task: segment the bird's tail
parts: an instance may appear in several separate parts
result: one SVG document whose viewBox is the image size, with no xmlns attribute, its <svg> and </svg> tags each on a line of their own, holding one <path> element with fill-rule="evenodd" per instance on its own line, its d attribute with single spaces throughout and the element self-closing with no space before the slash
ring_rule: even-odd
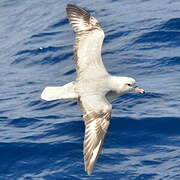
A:
<svg viewBox="0 0 180 180">
<path fill-rule="evenodd" d="M 65 100 L 74 100 L 78 99 L 78 94 L 75 92 L 74 83 L 75 85 L 74 81 L 69 83 L 64 85 L 65 86 L 53 87 L 46 87 L 43 91 L 41 95 L 41 99 L 48 101 L 64 99 Z"/>
</svg>

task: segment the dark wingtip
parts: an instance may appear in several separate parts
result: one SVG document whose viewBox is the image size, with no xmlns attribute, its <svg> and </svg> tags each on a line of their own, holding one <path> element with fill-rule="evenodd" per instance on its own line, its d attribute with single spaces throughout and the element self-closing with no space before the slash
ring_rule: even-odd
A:
<svg viewBox="0 0 180 180">
<path fill-rule="evenodd" d="M 66 10 L 67 16 L 69 20 L 70 24 L 72 24 L 72 27 L 75 32 L 79 32 L 85 30 L 87 30 L 91 28 L 89 25 L 89 22 L 90 14 L 85 10 L 84 9 L 72 4 L 67 4 Z"/>
<path fill-rule="evenodd" d="M 71 9 L 77 9 L 75 10 L 81 9 L 81 10 L 83 9 L 75 5 L 71 4 L 67 4 L 66 11 L 69 11 Z"/>
<path fill-rule="evenodd" d="M 77 8 L 75 5 L 71 4 L 67 4 L 66 9 L 67 15 L 69 11 L 69 10 L 73 8 Z"/>
<path fill-rule="evenodd" d="M 66 9 L 74 7 L 78 7 L 75 5 L 71 4 L 67 4 L 67 5 Z"/>
</svg>

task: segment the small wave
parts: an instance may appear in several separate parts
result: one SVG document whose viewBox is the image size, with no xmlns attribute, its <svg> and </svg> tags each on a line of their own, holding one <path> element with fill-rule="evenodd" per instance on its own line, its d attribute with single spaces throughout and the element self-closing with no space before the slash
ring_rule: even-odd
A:
<svg viewBox="0 0 180 180">
<path fill-rule="evenodd" d="M 72 70 L 69 70 L 62 75 L 68 75 L 73 74 L 77 71 L 74 69 L 70 69 Z"/>
<path fill-rule="evenodd" d="M 55 64 L 70 57 L 71 56 L 73 56 L 73 52 L 66 52 L 66 50 L 70 47 L 64 46 L 49 46 L 47 47 L 42 47 L 35 49 L 28 49 L 22 50 L 16 53 L 14 56 L 17 57 L 11 64 L 13 65 L 17 64 L 22 63 L 29 65 L 44 64 Z"/>
<path fill-rule="evenodd" d="M 163 67 L 167 66 L 168 69 L 170 66 L 175 66 L 180 65 L 180 57 L 163 57 L 165 58 L 156 59 L 156 62 L 153 63 L 155 63 L 154 66 L 158 67 L 162 67 L 163 65 Z"/>
<path fill-rule="evenodd" d="M 52 115 L 49 115 L 45 116 L 39 116 L 35 118 L 42 119 L 59 119 L 61 117 L 59 116 Z"/>
<path fill-rule="evenodd" d="M 160 27 L 160 29 L 165 30 L 176 30 L 180 31 L 180 18 L 173 18 L 163 23 Z"/>
<path fill-rule="evenodd" d="M 145 65 L 144 64 L 144 69 L 151 69 L 152 72 L 153 69 L 157 71 L 157 69 L 158 67 L 158 70 L 161 70 L 161 73 L 169 71 L 170 66 L 171 68 L 174 67 L 178 72 L 180 63 L 180 57 L 164 57 L 162 58 L 149 61 L 152 63 Z"/>
<path fill-rule="evenodd" d="M 41 47 L 36 49 L 28 50 L 23 50 L 16 53 L 15 56 L 27 54 L 34 55 L 36 55 L 49 52 L 55 52 L 59 50 L 65 49 L 64 45 L 63 47 L 54 47 L 50 46 L 48 47 Z"/>
<path fill-rule="evenodd" d="M 154 31 L 146 33 L 145 33 L 139 37 L 138 37 L 134 43 L 167 43 L 167 42 L 171 44 L 178 45 L 180 42 L 180 31 L 172 31 L 156 30 L 158 31 Z"/>
<path fill-rule="evenodd" d="M 171 19 L 165 22 L 160 22 L 162 23 L 158 25 L 154 25 L 154 27 L 150 29 L 155 29 L 152 31 L 149 29 L 146 29 L 144 33 L 137 38 L 136 39 L 134 42 L 134 44 L 143 43 L 155 43 L 152 47 L 153 49 L 154 45 L 157 49 L 159 47 L 172 45 L 177 46 L 180 42 L 180 25 L 179 27 L 180 18 L 173 18 L 175 19 Z M 150 32 L 147 32 L 148 31 Z M 161 44 L 158 44 L 159 43 Z"/>
<path fill-rule="evenodd" d="M 27 105 L 31 107 L 41 104 L 43 102 L 40 100 L 36 100 L 31 102 Z"/>
<path fill-rule="evenodd" d="M 67 59 L 68 59 L 68 58 L 73 56 L 73 53 L 71 52 L 67 53 L 61 53 L 55 56 L 53 55 L 47 56 L 43 58 L 42 59 L 35 62 L 30 63 L 27 65 L 39 65 L 37 64 L 41 65 L 48 64 L 52 65 L 58 63 Z"/>
<path fill-rule="evenodd" d="M 59 52 L 59 49 L 57 48 L 45 48 L 45 50 L 38 49 L 36 50 L 25 50 L 21 52 L 17 53 L 18 55 L 23 56 L 17 58 L 11 63 L 12 65 L 19 64 L 23 64 L 28 66 L 39 65 L 37 64 L 41 65 L 48 64 L 52 65 L 60 62 L 67 59 L 72 56 L 73 56 L 73 52 L 66 52 L 68 53 L 63 52 Z M 60 53 L 56 54 L 52 53 L 56 51 Z M 48 52 L 47 55 L 45 55 L 43 54 L 47 52 Z"/>
<path fill-rule="evenodd" d="M 55 36 L 57 36 L 55 35 L 62 33 L 58 31 L 59 32 L 49 32 L 39 33 L 31 36 L 31 39 L 36 38 L 43 38 L 48 36 L 52 36 L 50 37 Z"/>
<path fill-rule="evenodd" d="M 39 111 L 40 111 L 53 108 L 61 104 L 61 103 L 56 101 L 52 101 L 50 102 L 46 102 L 42 104 L 41 105 L 41 106 L 34 109 L 34 110 Z"/>
<path fill-rule="evenodd" d="M 126 133 L 131 132 L 129 135 L 138 134 L 139 131 L 140 135 L 142 133 L 149 133 L 152 135 L 166 135 L 164 136 L 173 135 L 178 135 L 180 131 L 180 118 L 176 117 L 151 117 L 140 119 L 134 119 L 127 117 L 114 117 L 112 121 L 113 124 L 111 128 L 112 128 L 112 132 L 114 132 L 118 131 Z"/>
<path fill-rule="evenodd" d="M 63 18 L 61 19 L 57 22 L 50 26 L 49 28 L 53 28 L 52 29 L 61 27 L 63 25 L 67 25 L 68 23 L 68 19 L 67 18 Z"/>
<path fill-rule="evenodd" d="M 31 118 L 27 118 L 23 117 L 25 118 L 21 117 L 23 118 L 12 119 L 8 124 L 10 126 L 22 128 L 28 126 L 30 126 L 40 121 L 39 119 Z"/>
<path fill-rule="evenodd" d="M 113 40 L 113 39 L 117 39 L 117 38 L 122 36 L 126 36 L 131 32 L 129 31 L 117 31 L 119 32 L 114 32 L 111 34 L 106 36 L 105 43 Z"/>
</svg>

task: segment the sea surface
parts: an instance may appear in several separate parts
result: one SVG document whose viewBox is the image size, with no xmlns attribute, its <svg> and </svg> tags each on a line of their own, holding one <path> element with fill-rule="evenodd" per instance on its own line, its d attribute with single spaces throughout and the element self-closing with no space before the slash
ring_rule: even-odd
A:
<svg viewBox="0 0 180 180">
<path fill-rule="evenodd" d="M 0 0 L 0 7 L 0 180 L 80 180 L 180 180 L 180 0 L 91 0 L 77 1 L 59 0 Z M 73 50 L 74 34 L 68 22 L 65 9 L 68 2 L 85 8 L 99 20 L 106 34 L 102 53 L 105 65 L 111 74 L 115 75 L 135 77 L 139 87 L 146 89 L 146 94 L 130 93 L 118 98 L 112 102 L 113 108 L 111 123 L 104 144 L 102 153 L 91 176 L 87 175 L 84 170 L 82 148 L 83 144 L 84 126 L 82 116 L 82 112 L 75 102 L 61 101 L 46 102 L 40 99 L 41 92 L 47 86 L 60 86 L 75 79 L 76 74 L 73 59 Z"/>
</svg>

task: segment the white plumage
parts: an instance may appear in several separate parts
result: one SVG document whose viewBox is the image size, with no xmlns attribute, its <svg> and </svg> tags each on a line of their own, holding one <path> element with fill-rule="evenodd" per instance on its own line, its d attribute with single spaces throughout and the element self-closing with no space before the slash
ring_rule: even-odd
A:
<svg viewBox="0 0 180 180">
<path fill-rule="evenodd" d="M 59 87 L 46 87 L 42 93 L 41 98 L 48 101 L 53 100 L 63 99 L 74 100 L 78 101 L 81 107 L 84 111 L 85 134 L 84 141 L 83 151 L 84 157 L 85 171 L 89 174 L 91 174 L 99 155 L 101 151 L 104 140 L 110 121 L 112 107 L 108 100 L 110 100 L 125 93 L 135 91 L 139 92 L 144 93 L 144 90 L 136 87 L 136 83 L 134 79 L 129 77 L 119 77 L 110 75 L 107 71 L 103 64 L 101 54 L 101 50 L 104 38 L 104 33 L 98 21 L 91 15 L 85 10 L 74 5 L 69 4 L 66 9 L 68 18 L 76 35 L 74 47 L 74 58 L 76 65 L 77 76 L 76 81 L 71 82 L 63 86 Z"/>
</svg>

